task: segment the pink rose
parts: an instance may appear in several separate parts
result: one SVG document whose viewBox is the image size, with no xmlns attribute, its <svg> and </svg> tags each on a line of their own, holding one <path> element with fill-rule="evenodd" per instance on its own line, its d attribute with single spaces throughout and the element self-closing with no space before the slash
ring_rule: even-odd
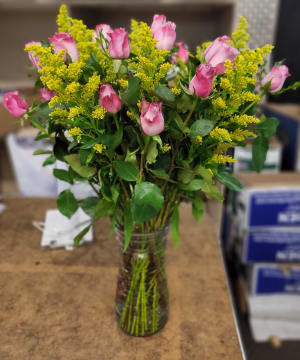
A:
<svg viewBox="0 0 300 360">
<path fill-rule="evenodd" d="M 93 35 L 93 39 L 95 42 L 97 37 L 98 38 L 100 37 L 99 33 L 102 32 L 103 37 L 108 41 L 108 44 L 111 40 L 111 36 L 109 35 L 113 33 L 113 29 L 107 24 L 98 24 L 95 28 L 95 30 Z M 103 39 L 102 44 L 102 46 L 105 50 L 106 46 L 106 43 Z"/>
<path fill-rule="evenodd" d="M 28 55 L 30 60 L 32 64 L 36 69 L 40 69 L 41 67 L 39 65 L 39 58 L 38 56 L 34 56 L 33 53 L 34 52 L 28 52 Z M 41 47 L 41 42 L 32 41 L 30 42 L 29 42 L 25 44 L 25 49 L 27 46 L 34 45 L 40 45 Z"/>
<path fill-rule="evenodd" d="M 159 21 L 155 20 L 155 16 L 152 26 L 155 30 L 152 30 L 154 39 L 158 41 L 157 42 L 156 47 L 161 50 L 163 49 L 170 50 L 172 49 L 176 40 L 176 30 L 175 32 L 176 27 L 175 23 L 169 21 L 165 23 L 165 17 Z M 159 27 L 159 22 L 161 22 L 161 24 Z"/>
<path fill-rule="evenodd" d="M 100 86 L 99 95 L 99 102 L 102 107 L 108 112 L 113 114 L 118 112 L 121 108 L 121 102 L 120 97 L 116 94 L 114 90 L 110 84 L 104 84 Z"/>
<path fill-rule="evenodd" d="M 150 136 L 153 136 L 158 134 L 162 132 L 164 128 L 164 119 L 162 111 L 162 102 L 154 102 L 150 103 L 145 100 L 144 98 L 141 104 L 141 112 L 140 119 L 139 119 L 142 129 L 144 133 Z"/>
<path fill-rule="evenodd" d="M 13 117 L 18 118 L 24 115 L 29 108 L 29 105 L 17 95 L 19 95 L 19 91 L 13 91 L 15 92 L 8 92 L 3 96 L 2 103 L 5 108 L 10 112 Z"/>
<path fill-rule="evenodd" d="M 165 23 L 166 23 L 166 16 L 164 15 L 156 15 L 158 14 L 154 15 L 153 20 L 151 27 L 151 31 L 154 32 Z"/>
<path fill-rule="evenodd" d="M 111 39 L 109 45 L 109 52 L 112 58 L 128 58 L 130 54 L 130 45 L 128 37 L 128 34 L 124 28 L 116 28 L 110 35 Z"/>
<path fill-rule="evenodd" d="M 54 96 L 55 96 L 55 92 L 50 90 L 47 88 L 40 88 L 40 94 L 39 96 L 40 98 L 43 102 L 48 101 Z"/>
<path fill-rule="evenodd" d="M 228 40 L 231 39 L 227 36 L 222 36 L 214 40 L 211 45 L 207 48 L 203 54 L 207 62 L 212 66 L 216 68 L 216 74 L 222 74 L 225 72 L 225 68 L 224 64 L 226 60 L 233 61 L 235 57 L 239 54 L 238 50 L 228 44 Z"/>
<path fill-rule="evenodd" d="M 272 93 L 279 91 L 282 88 L 285 81 L 287 77 L 291 76 L 291 75 L 287 66 L 283 65 L 279 66 L 273 66 L 271 71 L 263 78 L 261 83 L 264 87 L 271 80 L 271 84 L 269 90 Z"/>
<path fill-rule="evenodd" d="M 200 64 L 198 68 L 196 69 L 196 73 L 194 77 L 192 79 L 189 85 L 189 89 L 191 93 L 196 93 L 197 97 L 204 98 L 208 97 L 212 89 L 212 87 L 213 79 L 216 74 L 216 70 L 209 64 Z"/>
<path fill-rule="evenodd" d="M 64 60 L 66 60 L 66 54 L 68 54 L 71 58 L 73 62 L 78 61 L 79 61 L 79 54 L 77 46 L 75 41 L 72 36 L 68 33 L 55 33 L 52 38 L 48 38 L 49 42 L 53 44 L 55 54 L 56 53 L 57 54 L 59 50 L 65 50 L 66 52 L 65 57 L 64 55 Z"/>
<path fill-rule="evenodd" d="M 176 57 L 177 55 L 178 57 L 185 62 L 187 61 L 189 57 L 188 54 L 188 49 L 184 46 L 182 42 L 178 42 L 174 45 L 176 45 L 180 48 L 179 49 L 175 54 L 176 56 L 175 56 L 172 56 L 172 61 L 175 63 L 177 63 L 177 61 Z"/>
</svg>

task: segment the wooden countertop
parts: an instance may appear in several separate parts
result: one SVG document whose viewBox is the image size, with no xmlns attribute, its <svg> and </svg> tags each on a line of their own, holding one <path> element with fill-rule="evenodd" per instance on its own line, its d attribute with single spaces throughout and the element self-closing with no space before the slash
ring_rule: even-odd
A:
<svg viewBox="0 0 300 360">
<path fill-rule="evenodd" d="M 96 241 L 92 244 L 70 252 L 63 250 L 40 250 L 41 233 L 32 226 L 32 220 L 43 221 L 46 209 L 55 207 L 55 200 L 41 199 L 6 199 L 5 203 L 7 208 L 0 216 L 0 360 L 7 360 L 158 360 L 237 360 L 242 358 L 238 342 L 220 253 L 212 221 L 206 217 L 200 225 L 192 219 L 190 206 L 186 204 L 181 205 L 181 243 L 175 251 L 170 240 L 167 252 L 167 268 L 170 297 L 170 318 L 164 329 L 159 333 L 147 338 L 136 338 L 126 335 L 119 329 L 115 318 L 114 303 L 117 269 L 117 247 L 113 235 L 109 233 L 109 220 L 98 221 L 95 229 Z"/>
</svg>

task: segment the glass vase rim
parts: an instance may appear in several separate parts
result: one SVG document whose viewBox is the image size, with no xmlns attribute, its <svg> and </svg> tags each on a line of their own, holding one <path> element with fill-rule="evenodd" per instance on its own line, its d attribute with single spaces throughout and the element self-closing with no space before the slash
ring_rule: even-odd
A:
<svg viewBox="0 0 300 360">
<path fill-rule="evenodd" d="M 167 224 L 163 229 L 147 232 L 135 232 L 133 231 L 131 235 L 131 238 L 138 239 L 145 237 L 153 237 L 161 235 L 167 235 L 169 230 L 170 224 Z M 125 234 L 123 228 L 120 224 L 116 224 L 114 230 L 115 232 L 125 236 Z"/>
</svg>

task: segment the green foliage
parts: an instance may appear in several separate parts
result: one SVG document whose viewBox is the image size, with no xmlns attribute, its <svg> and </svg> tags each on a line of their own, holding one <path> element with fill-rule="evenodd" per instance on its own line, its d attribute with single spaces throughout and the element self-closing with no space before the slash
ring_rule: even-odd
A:
<svg viewBox="0 0 300 360">
<path fill-rule="evenodd" d="M 218 172 L 216 176 L 220 183 L 221 183 L 227 187 L 228 188 L 235 191 L 241 191 L 243 187 L 241 183 L 233 176 L 227 171 L 223 170 L 222 170 Z"/>
<path fill-rule="evenodd" d="M 73 179 L 68 171 L 61 169 L 54 169 L 53 171 L 53 175 L 57 178 L 61 180 L 70 183 L 68 184 L 73 184 Z"/>
<path fill-rule="evenodd" d="M 91 167 L 84 165 L 81 164 L 80 158 L 78 154 L 72 154 L 64 156 L 65 161 L 68 163 L 75 172 L 84 178 L 89 178 L 93 176 L 97 171 L 98 170 L 94 167 Z"/>
<path fill-rule="evenodd" d="M 155 91 L 156 95 L 162 99 L 163 100 L 169 102 L 174 102 L 175 100 L 175 96 L 173 92 L 166 86 L 156 86 Z"/>
<path fill-rule="evenodd" d="M 215 124 L 213 121 L 205 119 L 201 119 L 203 120 L 196 120 L 192 125 L 190 129 L 190 137 L 194 138 L 198 136 L 204 137 L 204 136 L 208 135 L 213 128 L 214 128 Z"/>
<path fill-rule="evenodd" d="M 57 206 L 59 211 L 65 216 L 69 218 L 71 218 L 78 208 L 78 204 L 76 199 L 75 198 L 73 193 L 68 189 L 60 193 L 57 200 Z"/>
<path fill-rule="evenodd" d="M 262 170 L 266 157 L 269 146 L 269 144 L 268 139 L 262 136 L 258 136 L 254 141 L 252 145 L 252 163 L 254 170 L 258 172 Z"/>
<path fill-rule="evenodd" d="M 127 249 L 130 243 L 133 227 L 133 220 L 131 210 L 131 205 L 129 200 L 127 200 L 125 205 L 124 220 L 124 230 L 125 240 L 124 247 L 123 251 L 125 252 Z"/>
<path fill-rule="evenodd" d="M 194 217 L 197 221 L 201 221 L 202 218 L 204 213 L 204 206 L 203 201 L 201 197 L 198 196 L 194 198 L 192 202 L 192 213 Z"/>
<path fill-rule="evenodd" d="M 135 186 L 134 194 L 131 205 L 132 212 L 134 220 L 136 224 L 140 224 L 148 220 L 157 214 L 161 208 L 163 204 L 164 200 L 161 190 L 158 186 L 152 183 L 148 182 L 141 182 Z"/>
<path fill-rule="evenodd" d="M 89 216 L 93 218 L 95 217 L 95 211 L 97 204 L 99 200 L 97 197 L 89 197 L 84 199 L 80 202 L 80 206 L 85 213 Z"/>
<path fill-rule="evenodd" d="M 128 181 L 137 181 L 138 175 L 138 169 L 131 163 L 130 162 L 116 161 L 114 164 L 117 174 L 121 179 Z"/>
<path fill-rule="evenodd" d="M 140 79 L 137 77 L 133 77 L 129 79 L 128 83 L 128 87 L 126 91 L 124 92 L 123 97 L 124 101 L 130 106 L 134 106 L 137 102 L 139 98 L 140 90 Z"/>
<path fill-rule="evenodd" d="M 171 230 L 173 239 L 174 247 L 177 248 L 179 244 L 179 237 L 180 239 L 179 230 L 179 216 L 178 205 L 175 205 L 174 210 L 171 221 Z"/>
</svg>

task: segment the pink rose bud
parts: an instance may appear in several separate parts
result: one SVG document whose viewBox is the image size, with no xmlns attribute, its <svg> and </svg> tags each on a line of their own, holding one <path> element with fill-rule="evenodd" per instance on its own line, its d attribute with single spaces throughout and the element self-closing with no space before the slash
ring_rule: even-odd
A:
<svg viewBox="0 0 300 360">
<path fill-rule="evenodd" d="M 176 30 L 175 32 L 176 27 L 175 23 L 168 21 L 170 22 L 163 23 L 161 26 L 155 25 L 156 30 L 154 31 L 153 32 L 153 36 L 156 41 L 157 39 L 157 42 L 156 47 L 160 50 L 166 49 L 167 50 L 171 50 L 176 40 Z"/>
<path fill-rule="evenodd" d="M 99 95 L 99 102 L 102 107 L 108 112 L 113 114 L 118 112 L 121 108 L 121 102 L 120 97 L 116 94 L 114 90 L 110 84 L 104 84 L 100 86 Z"/>
<path fill-rule="evenodd" d="M 225 72 L 225 68 L 224 64 L 226 60 L 233 61 L 235 57 L 239 54 L 239 51 L 233 47 L 229 45 L 228 40 L 231 39 L 227 36 L 222 36 L 214 40 L 211 45 L 207 48 L 203 54 L 207 62 L 216 69 L 216 74 L 222 74 Z"/>
<path fill-rule="evenodd" d="M 39 58 L 38 56 L 34 56 L 33 53 L 34 52 L 28 52 L 28 55 L 30 60 L 32 64 L 36 69 L 40 69 L 41 67 L 37 64 L 39 64 Z M 30 42 L 29 42 L 25 44 L 25 49 L 27 46 L 34 45 L 40 45 L 41 47 L 41 42 L 32 41 Z"/>
<path fill-rule="evenodd" d="M 141 112 L 140 119 L 139 119 L 142 129 L 144 133 L 150 136 L 153 136 L 158 134 L 162 132 L 164 128 L 164 119 L 162 111 L 162 102 L 154 102 L 150 103 L 145 100 L 144 98 L 141 104 Z"/>
<path fill-rule="evenodd" d="M 15 92 L 8 92 L 3 96 L 2 103 L 5 108 L 10 112 L 13 117 L 18 118 L 24 115 L 29 108 L 29 105 L 17 95 L 19 95 L 19 91 L 13 91 Z"/>
<path fill-rule="evenodd" d="M 128 58 L 130 54 L 130 45 L 128 37 L 128 34 L 124 28 L 116 28 L 110 35 L 111 39 L 109 45 L 109 52 L 112 58 Z"/>
<path fill-rule="evenodd" d="M 48 101 L 53 97 L 55 96 L 55 91 L 52 91 L 47 88 L 40 88 L 40 94 L 39 96 L 40 98 L 43 102 Z"/>
<path fill-rule="evenodd" d="M 273 66 L 271 71 L 263 78 L 261 83 L 264 87 L 271 80 L 271 84 L 269 90 L 272 93 L 276 92 L 282 89 L 284 83 L 287 77 L 291 76 L 291 75 L 287 66 L 283 65 L 279 66 Z"/>
<path fill-rule="evenodd" d="M 200 64 L 196 71 L 195 75 L 192 79 L 189 85 L 189 89 L 191 93 L 195 92 L 197 97 L 204 98 L 208 97 L 212 89 L 212 85 L 214 76 L 216 75 L 215 68 L 214 68 L 209 64 Z"/>
<path fill-rule="evenodd" d="M 166 23 L 166 16 L 164 15 L 156 15 L 158 14 L 154 15 L 153 20 L 151 27 L 151 31 L 154 32 L 165 23 Z"/>
<path fill-rule="evenodd" d="M 95 29 L 93 36 L 93 40 L 96 41 L 96 38 L 100 38 L 100 32 L 101 32 L 103 36 L 108 42 L 108 44 L 111 40 L 111 36 L 109 35 L 113 33 L 113 29 L 107 24 L 98 24 Z M 105 50 L 106 46 L 106 43 L 103 39 L 102 44 L 102 46 Z"/>
<path fill-rule="evenodd" d="M 172 56 L 172 61 L 175 63 L 177 63 L 177 61 L 176 57 L 177 55 L 178 57 L 185 62 L 187 61 L 189 57 L 188 54 L 188 49 L 184 46 L 182 42 L 178 42 L 174 45 L 176 45 L 180 48 L 179 49 L 175 54 L 176 56 L 175 56 Z"/>
<path fill-rule="evenodd" d="M 68 55 L 70 56 L 73 62 L 78 61 L 79 61 L 79 54 L 77 46 L 75 41 L 72 36 L 68 33 L 55 33 L 52 38 L 48 38 L 49 42 L 53 44 L 54 50 L 56 54 L 61 50 L 65 50 Z M 66 54 L 64 57 L 64 62 L 66 59 Z"/>
</svg>

